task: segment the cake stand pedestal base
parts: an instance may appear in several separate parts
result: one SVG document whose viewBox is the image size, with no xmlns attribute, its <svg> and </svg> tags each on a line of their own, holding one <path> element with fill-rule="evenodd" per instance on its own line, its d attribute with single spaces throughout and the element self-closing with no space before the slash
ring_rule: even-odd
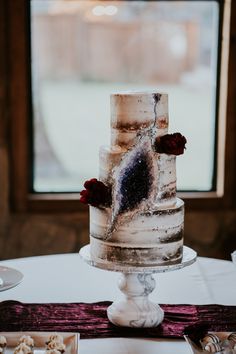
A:
<svg viewBox="0 0 236 354">
<path fill-rule="evenodd" d="M 145 327 L 155 327 L 163 321 L 164 316 L 164 312 L 159 305 L 150 301 L 148 297 L 151 292 L 155 289 L 156 283 L 152 274 L 177 270 L 190 265 L 196 261 L 197 255 L 195 251 L 188 247 L 184 246 L 183 251 L 183 257 L 181 263 L 171 265 L 155 266 L 133 266 L 98 260 L 93 259 L 90 254 L 90 246 L 88 245 L 81 249 L 79 254 L 84 261 L 92 266 L 107 270 L 122 272 L 118 285 L 124 295 L 123 299 L 115 301 L 107 310 L 107 314 L 110 321 L 115 325 L 129 327 L 136 327 L 140 328 Z"/>
<path fill-rule="evenodd" d="M 110 321 L 114 324 L 119 326 L 136 327 L 155 327 L 162 322 L 164 316 L 164 312 L 159 305 L 154 303 L 149 300 L 148 295 L 154 290 L 156 283 L 151 273 L 125 273 L 122 274 L 118 284 L 119 288 L 125 295 L 124 299 L 116 301 L 107 309 L 107 314 Z"/>
</svg>

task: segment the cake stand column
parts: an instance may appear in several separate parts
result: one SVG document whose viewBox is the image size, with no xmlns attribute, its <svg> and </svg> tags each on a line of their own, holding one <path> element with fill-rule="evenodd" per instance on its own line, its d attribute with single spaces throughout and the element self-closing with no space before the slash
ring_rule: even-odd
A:
<svg viewBox="0 0 236 354">
<path fill-rule="evenodd" d="M 158 304 L 151 302 L 148 298 L 149 294 L 154 290 L 156 283 L 151 273 L 145 273 L 123 273 L 119 280 L 118 285 L 125 297 L 121 300 L 115 301 L 107 310 L 107 314 L 110 321 L 114 324 L 119 326 L 136 327 L 155 327 L 163 321 L 164 313 Z"/>
</svg>

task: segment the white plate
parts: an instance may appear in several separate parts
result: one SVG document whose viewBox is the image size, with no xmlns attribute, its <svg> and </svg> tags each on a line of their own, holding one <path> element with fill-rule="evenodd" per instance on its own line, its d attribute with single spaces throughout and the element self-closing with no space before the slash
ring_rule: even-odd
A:
<svg viewBox="0 0 236 354">
<path fill-rule="evenodd" d="M 3 266 L 0 266 L 0 291 L 4 291 L 14 287 L 19 284 L 22 280 L 23 278 L 23 274 L 19 271 L 15 269 Z"/>
</svg>

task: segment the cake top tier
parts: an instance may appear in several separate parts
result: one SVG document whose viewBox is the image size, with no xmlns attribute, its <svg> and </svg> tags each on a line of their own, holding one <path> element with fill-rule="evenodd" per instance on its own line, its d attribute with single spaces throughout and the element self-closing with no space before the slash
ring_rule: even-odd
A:
<svg viewBox="0 0 236 354">
<path fill-rule="evenodd" d="M 115 93 L 111 95 L 111 120 L 112 128 L 128 127 L 138 125 L 145 125 L 153 123 L 156 119 L 162 117 L 168 119 L 168 95 L 163 93 L 149 92 L 123 92 L 121 93 Z"/>
<path fill-rule="evenodd" d="M 151 127 L 155 128 L 155 136 L 166 134 L 168 129 L 168 95 L 164 93 L 159 93 L 152 91 L 154 92 L 124 92 L 111 94 L 111 118 L 112 140 L 112 145 L 123 145 L 128 146 L 133 143 L 133 140 L 137 132 Z"/>
</svg>

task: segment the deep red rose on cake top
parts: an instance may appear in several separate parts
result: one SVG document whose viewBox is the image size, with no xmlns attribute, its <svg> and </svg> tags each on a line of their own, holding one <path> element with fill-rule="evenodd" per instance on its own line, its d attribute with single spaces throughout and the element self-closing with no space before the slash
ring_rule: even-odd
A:
<svg viewBox="0 0 236 354">
<path fill-rule="evenodd" d="M 111 189 L 104 184 L 103 182 L 99 181 L 95 178 L 91 178 L 93 179 L 87 180 L 84 184 L 85 190 L 80 191 L 80 202 L 85 203 L 83 204 L 88 204 L 95 207 L 102 206 L 109 206 L 111 203 Z"/>
<path fill-rule="evenodd" d="M 154 145 L 155 149 L 156 152 L 161 153 L 177 155 L 180 155 L 184 153 L 185 145 L 187 141 L 185 137 L 179 133 L 174 133 L 172 134 L 168 134 L 161 136 L 157 138 Z"/>
</svg>

